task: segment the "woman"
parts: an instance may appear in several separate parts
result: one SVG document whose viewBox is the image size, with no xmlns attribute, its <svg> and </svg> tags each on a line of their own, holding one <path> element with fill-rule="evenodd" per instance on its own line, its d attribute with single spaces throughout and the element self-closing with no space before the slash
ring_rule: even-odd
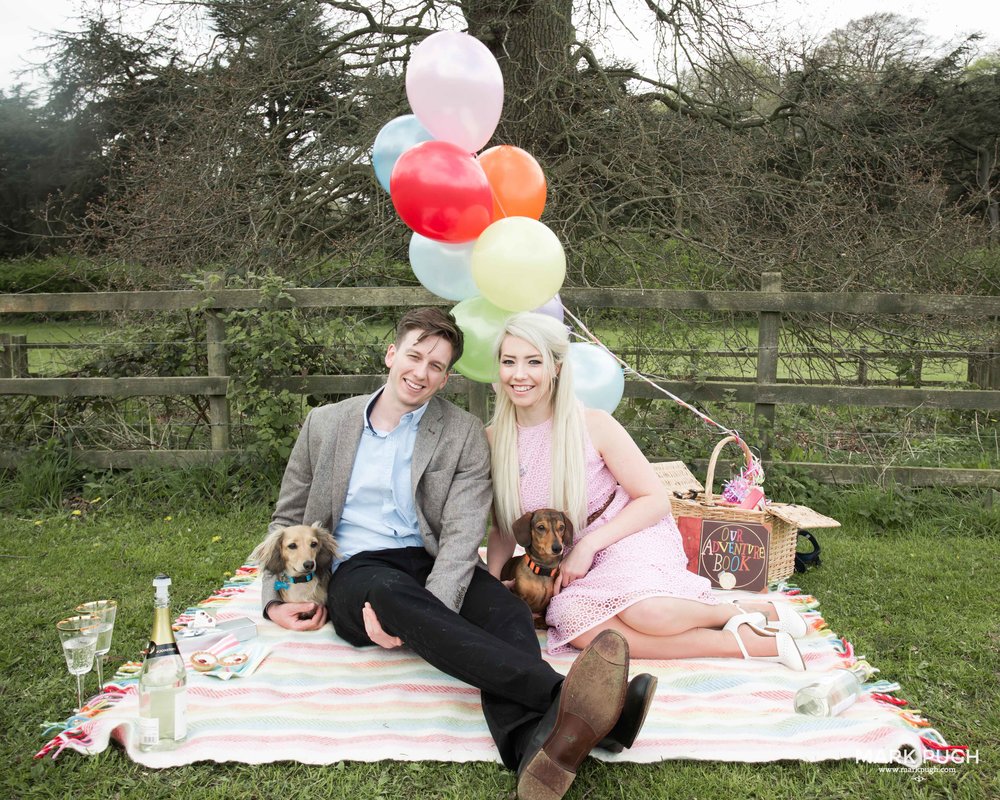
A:
<svg viewBox="0 0 1000 800">
<path fill-rule="evenodd" d="M 669 496 L 646 459 L 623 427 L 604 411 L 583 408 L 573 393 L 567 329 L 555 319 L 532 312 L 511 316 L 498 340 L 499 382 L 495 415 L 487 432 L 492 452 L 495 524 L 488 538 L 488 568 L 496 577 L 515 549 L 510 525 L 524 512 L 550 506 L 568 513 L 576 532 L 556 578 L 556 591 L 547 612 L 549 652 L 555 653 L 571 647 L 583 648 L 603 629 L 617 630 L 627 638 L 632 657 L 658 659 L 709 657 L 739 657 L 778 661 L 791 669 L 804 670 L 804 663 L 792 636 L 806 634 L 805 621 L 790 607 L 768 603 L 718 603 L 711 593 L 709 580 L 688 571 L 679 532 L 670 514 Z"/>
</svg>

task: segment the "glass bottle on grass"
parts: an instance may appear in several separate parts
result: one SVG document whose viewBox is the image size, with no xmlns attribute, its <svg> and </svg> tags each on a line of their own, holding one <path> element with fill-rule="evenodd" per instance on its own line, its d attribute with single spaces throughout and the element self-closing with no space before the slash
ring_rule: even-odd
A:
<svg viewBox="0 0 1000 800">
<path fill-rule="evenodd" d="M 151 639 L 146 650 L 139 681 L 139 749 L 145 751 L 166 750 L 173 749 L 186 738 L 186 671 L 184 661 L 177 646 L 170 621 L 168 588 L 171 583 L 169 576 L 161 574 L 152 581 L 155 588 L 155 609 Z"/>
<path fill-rule="evenodd" d="M 794 699 L 794 709 L 797 713 L 813 716 L 837 716 L 853 704 L 862 693 L 864 682 L 878 671 L 870 666 L 867 662 L 859 660 L 855 665 L 849 668 L 835 670 L 833 674 L 816 683 L 809 684 L 800 688 L 796 693 Z"/>
</svg>

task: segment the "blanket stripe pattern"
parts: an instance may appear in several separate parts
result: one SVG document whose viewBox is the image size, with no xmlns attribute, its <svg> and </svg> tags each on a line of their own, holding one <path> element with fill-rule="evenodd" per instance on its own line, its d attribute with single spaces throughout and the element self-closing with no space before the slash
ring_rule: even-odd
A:
<svg viewBox="0 0 1000 800">
<path fill-rule="evenodd" d="M 43 737 L 51 737 L 35 757 L 56 757 L 66 749 L 94 755 L 116 741 L 133 760 L 147 767 L 164 768 L 202 761 L 264 763 L 287 760 L 311 764 L 383 760 L 500 761 L 481 712 L 478 690 L 438 671 L 406 649 L 354 648 L 337 637 L 330 626 L 316 632 L 290 632 L 260 618 L 260 583 L 256 567 L 244 566 L 200 607 L 222 621 L 246 616 L 259 621 L 255 645 L 267 653 L 252 674 L 221 681 L 209 675 L 188 671 L 188 738 L 172 752 L 141 752 L 136 743 L 138 662 L 124 663 L 101 694 L 90 699 L 79 713 L 64 722 L 44 725 Z M 601 760 L 647 762 L 681 758 L 749 762 L 844 759 L 913 765 L 953 750 L 922 716 L 892 694 L 900 687 L 884 680 L 868 684 L 862 698 L 836 718 L 812 718 L 792 712 L 795 690 L 857 660 L 850 643 L 831 632 L 820 615 L 816 600 L 785 583 L 769 595 L 790 602 L 808 621 L 811 633 L 799 642 L 808 670 L 800 674 L 769 662 L 716 659 L 633 662 L 632 673 L 651 672 L 658 677 L 657 695 L 636 745 L 617 755 L 594 751 Z M 558 672 L 567 673 L 574 655 L 544 656 Z M 178 618 L 175 627 L 183 626 L 198 609 L 189 609 Z M 719 592 L 728 599 L 745 595 Z"/>
</svg>

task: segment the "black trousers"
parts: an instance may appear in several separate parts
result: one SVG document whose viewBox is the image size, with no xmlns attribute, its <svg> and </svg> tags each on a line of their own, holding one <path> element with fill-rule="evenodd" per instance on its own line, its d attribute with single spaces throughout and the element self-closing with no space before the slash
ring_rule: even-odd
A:
<svg viewBox="0 0 1000 800">
<path fill-rule="evenodd" d="M 552 703 L 563 677 L 543 661 L 529 608 L 485 570 L 476 568 L 459 613 L 452 611 L 423 587 L 435 560 L 421 547 L 362 552 L 352 557 L 335 571 L 329 589 L 328 612 L 337 634 L 356 647 L 373 645 L 366 633 L 362 615 L 363 604 L 369 601 L 385 632 L 402 639 L 403 643 L 439 670 L 480 689 L 484 715 L 505 766 L 515 770 L 540 719 Z"/>
</svg>

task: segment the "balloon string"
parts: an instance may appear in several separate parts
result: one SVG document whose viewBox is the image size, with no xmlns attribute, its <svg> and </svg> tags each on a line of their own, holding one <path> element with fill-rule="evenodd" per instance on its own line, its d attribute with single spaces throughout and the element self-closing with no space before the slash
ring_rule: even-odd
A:
<svg viewBox="0 0 1000 800">
<path fill-rule="evenodd" d="M 636 376 L 681 406 L 689 410 L 704 422 L 719 429 L 723 434 L 736 437 L 738 441 L 743 441 L 738 431 L 727 427 L 717 422 L 700 410 L 660 385 L 647 376 L 634 369 L 602 343 L 599 338 L 588 329 L 586 325 L 562 304 L 564 312 L 587 336 L 582 336 L 574 331 L 574 335 L 600 347 L 619 363 L 627 374 Z M 754 474 L 755 482 L 762 482 L 763 474 L 758 456 L 754 453 L 752 465 L 748 465 L 747 474 Z"/>
</svg>

